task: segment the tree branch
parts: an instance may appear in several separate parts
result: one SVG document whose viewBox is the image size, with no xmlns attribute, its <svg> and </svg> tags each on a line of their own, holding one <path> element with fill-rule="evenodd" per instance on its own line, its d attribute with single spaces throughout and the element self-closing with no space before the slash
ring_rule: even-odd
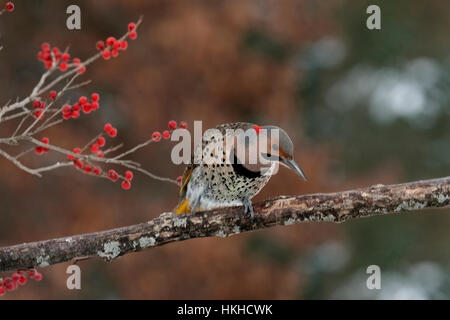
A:
<svg viewBox="0 0 450 320">
<path fill-rule="evenodd" d="M 283 196 L 261 202 L 254 205 L 255 218 L 244 215 L 242 207 L 233 207 L 176 216 L 171 213 L 165 213 L 148 222 L 111 230 L 18 245 L 0 248 L 0 271 L 16 270 L 34 267 L 42 267 L 63 262 L 93 257 L 99 257 L 109 261 L 130 252 L 140 251 L 145 248 L 159 246 L 170 242 L 187 240 L 193 238 L 218 236 L 223 237 L 244 232 L 280 225 L 290 225 L 306 221 L 319 221 L 342 222 L 355 218 L 412 211 L 428 208 L 444 207 L 450 205 L 450 177 L 394 185 L 378 185 L 367 188 L 334 193 L 291 196 Z"/>
</svg>

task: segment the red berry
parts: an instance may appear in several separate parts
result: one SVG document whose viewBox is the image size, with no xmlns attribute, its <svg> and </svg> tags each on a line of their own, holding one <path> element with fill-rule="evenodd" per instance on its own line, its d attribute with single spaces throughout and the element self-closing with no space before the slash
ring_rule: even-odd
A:
<svg viewBox="0 0 450 320">
<path fill-rule="evenodd" d="M 133 172 L 128 170 L 125 172 L 125 178 L 126 180 L 131 181 L 133 178 Z"/>
<path fill-rule="evenodd" d="M 51 60 L 50 49 L 50 45 L 48 44 L 47 43 L 48 47 L 45 51 L 44 48 L 41 52 L 41 57 L 43 61 Z"/>
<path fill-rule="evenodd" d="M 90 173 L 92 171 L 92 167 L 90 165 L 86 165 L 85 167 L 84 165 L 84 170 L 86 173 Z"/>
<path fill-rule="evenodd" d="M 120 43 L 120 49 L 122 50 L 126 50 L 128 47 L 128 42 L 126 40 L 122 40 Z"/>
<path fill-rule="evenodd" d="M 137 32 L 135 31 L 131 31 L 129 34 L 129 38 L 133 40 L 137 39 Z"/>
<path fill-rule="evenodd" d="M 65 114 L 70 114 L 72 111 L 72 107 L 69 105 L 64 105 L 62 109 L 62 113 Z"/>
<path fill-rule="evenodd" d="M 106 40 L 106 44 L 109 46 L 113 46 L 116 41 L 116 38 L 111 36 L 110 38 L 109 36 Z"/>
<path fill-rule="evenodd" d="M 81 153 L 81 149 L 77 147 L 73 149 L 72 152 L 72 153 L 79 154 Z M 72 155 L 68 154 L 67 156 L 68 160 L 72 161 L 73 159 L 74 161 L 74 157 Z"/>
<path fill-rule="evenodd" d="M 45 42 L 41 44 L 41 48 L 43 52 L 44 51 L 45 52 L 50 50 L 50 44 L 46 42 Z"/>
<path fill-rule="evenodd" d="M 67 70 L 68 66 L 66 62 L 62 62 L 59 67 L 60 71 L 64 71 L 63 72 Z"/>
<path fill-rule="evenodd" d="M 3 296 L 5 293 L 5 288 L 2 284 L 0 287 L 0 296 Z"/>
<path fill-rule="evenodd" d="M 97 157 L 99 158 L 103 158 L 104 156 L 104 154 L 102 150 L 99 150 L 97 153 Z"/>
<path fill-rule="evenodd" d="M 135 30 L 136 26 L 137 25 L 133 22 L 130 22 L 128 25 L 128 30 L 131 31 Z"/>
<path fill-rule="evenodd" d="M 53 66 L 53 62 L 50 60 L 46 61 L 45 62 L 45 68 L 47 69 L 51 69 Z"/>
<path fill-rule="evenodd" d="M 33 277 L 34 277 L 37 272 L 38 271 L 34 268 L 30 269 L 28 271 L 28 277 L 32 278 Z"/>
<path fill-rule="evenodd" d="M 112 57 L 116 58 L 119 54 L 119 53 L 118 49 L 114 48 L 111 52 Z"/>
<path fill-rule="evenodd" d="M 79 104 L 78 103 L 74 103 L 76 104 L 72 105 L 72 107 L 71 107 L 73 111 L 80 111 L 80 107 L 81 108 Z"/>
<path fill-rule="evenodd" d="M 104 42 L 100 40 L 101 41 L 97 41 L 96 46 L 97 50 L 99 50 L 100 51 L 105 49 L 105 44 Z"/>
<path fill-rule="evenodd" d="M 111 138 L 112 138 L 116 137 L 118 132 L 116 128 L 112 128 L 108 133 Z"/>
<path fill-rule="evenodd" d="M 155 131 L 152 135 L 152 139 L 156 142 L 160 141 L 161 137 L 161 133 L 157 131 Z"/>
<path fill-rule="evenodd" d="M 49 92 L 49 98 L 53 100 L 56 98 L 57 94 L 58 93 L 54 90 L 53 90 Z"/>
<path fill-rule="evenodd" d="M 63 113 L 63 119 L 65 120 L 69 120 L 71 117 L 71 112 L 69 113 Z"/>
<path fill-rule="evenodd" d="M 105 146 L 106 142 L 106 140 L 103 136 L 99 136 L 101 137 L 98 137 L 97 142 L 98 146 L 101 147 Z"/>
<path fill-rule="evenodd" d="M 81 64 L 81 60 L 78 58 L 73 58 L 72 61 L 73 64 L 77 65 Z"/>
<path fill-rule="evenodd" d="M 121 41 L 118 41 L 116 40 L 113 45 L 113 49 L 119 49 L 121 45 L 121 42 L 120 44 Z"/>
<path fill-rule="evenodd" d="M 168 122 L 168 125 L 169 129 L 173 130 L 177 128 L 177 122 L 173 120 L 172 120 Z"/>
<path fill-rule="evenodd" d="M 7 278 L 6 277 L 5 281 L 5 285 L 4 285 L 7 291 L 12 291 L 16 289 L 17 287 L 16 282 L 10 280 L 11 279 L 12 278 Z M 6 281 L 8 279 L 9 279 L 9 280 L 10 281 Z"/>
<path fill-rule="evenodd" d="M 61 56 L 61 60 L 65 62 L 68 62 L 70 59 L 70 54 L 68 53 L 63 53 Z"/>
<path fill-rule="evenodd" d="M 104 126 L 104 131 L 107 133 L 109 133 L 113 127 L 110 123 L 106 123 Z"/>
<path fill-rule="evenodd" d="M 98 93 L 92 93 L 91 98 L 92 101 L 94 102 L 98 102 L 100 99 L 100 97 Z"/>
<path fill-rule="evenodd" d="M 91 148 L 91 152 L 94 153 L 98 152 L 99 149 L 99 145 L 95 143 L 93 144 L 92 144 Z"/>
<path fill-rule="evenodd" d="M 42 279 L 42 274 L 40 273 L 36 273 L 34 276 L 34 280 L 39 281 L 43 280 Z"/>
<path fill-rule="evenodd" d="M 36 101 L 33 101 L 33 107 L 36 108 L 40 108 L 41 104 L 42 103 L 38 100 L 34 100 Z"/>
<path fill-rule="evenodd" d="M 96 110 L 100 107 L 99 106 L 98 102 L 93 102 L 90 104 L 91 110 Z"/>
<path fill-rule="evenodd" d="M 93 170 L 94 174 L 96 175 L 100 175 L 100 169 L 98 167 L 94 167 Z"/>
<path fill-rule="evenodd" d="M 24 285 L 26 284 L 27 280 L 27 279 L 24 275 L 20 275 L 20 276 L 17 282 L 18 282 L 18 284 L 23 286 Z"/>
<path fill-rule="evenodd" d="M 91 108 L 91 104 L 84 104 L 82 107 L 83 112 L 86 114 L 90 113 L 92 109 Z"/>
<path fill-rule="evenodd" d="M 187 123 L 183 121 L 181 121 L 179 125 L 181 127 L 179 128 L 186 129 L 187 127 Z"/>
<path fill-rule="evenodd" d="M 122 189 L 127 190 L 129 190 L 131 187 L 131 183 L 127 180 L 123 180 L 121 184 Z"/>
<path fill-rule="evenodd" d="M 34 112 L 35 119 L 36 118 L 41 118 L 42 114 L 42 111 L 40 110 L 38 110 Z"/>
<path fill-rule="evenodd" d="M 81 74 L 85 72 L 86 71 L 86 67 L 84 66 L 82 66 L 78 68 L 77 71 L 77 72 Z"/>
<path fill-rule="evenodd" d="M 109 60 L 111 56 L 111 51 L 109 49 L 105 49 L 104 51 L 103 49 L 102 56 L 105 60 Z"/>
<path fill-rule="evenodd" d="M 14 273 L 13 273 L 11 277 L 13 282 L 14 280 L 15 282 L 18 281 L 19 277 L 20 279 L 20 275 L 16 272 Z"/>
<path fill-rule="evenodd" d="M 74 164 L 77 168 L 82 169 L 84 166 L 84 164 L 82 160 L 78 159 L 77 158 L 74 162 Z"/>
<path fill-rule="evenodd" d="M 43 147 L 40 146 L 35 148 L 35 153 L 38 155 L 42 155 L 44 152 Z"/>
<path fill-rule="evenodd" d="M 14 4 L 11 2 L 7 2 L 5 6 L 6 11 L 11 12 L 14 10 Z"/>
<path fill-rule="evenodd" d="M 71 116 L 73 119 L 77 119 L 80 115 L 80 112 L 75 110 L 73 110 L 71 114 Z"/>
<path fill-rule="evenodd" d="M 178 184 L 182 185 L 181 184 L 182 180 L 182 176 L 178 176 L 176 180 Z"/>
<path fill-rule="evenodd" d="M 81 105 L 82 105 L 86 104 L 88 100 L 87 99 L 85 96 L 81 96 L 79 99 L 78 103 Z"/>
<path fill-rule="evenodd" d="M 171 135 L 169 131 L 165 130 L 166 131 L 163 131 L 162 135 L 165 140 L 166 138 L 166 140 L 170 138 Z"/>
<path fill-rule="evenodd" d="M 116 171 L 112 169 L 111 168 L 108 172 L 108 178 L 112 181 L 114 182 L 118 180 L 118 175 Z"/>
<path fill-rule="evenodd" d="M 42 143 L 47 144 L 49 143 L 49 138 L 45 137 L 44 136 L 41 140 Z"/>
</svg>

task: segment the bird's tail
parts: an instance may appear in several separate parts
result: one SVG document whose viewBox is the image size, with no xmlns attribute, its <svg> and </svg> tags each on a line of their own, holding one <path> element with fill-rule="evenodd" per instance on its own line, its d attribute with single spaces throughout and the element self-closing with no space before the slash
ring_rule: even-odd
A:
<svg viewBox="0 0 450 320">
<path fill-rule="evenodd" d="M 189 213 L 191 212 L 191 208 L 189 207 L 189 203 L 188 199 L 184 198 L 185 199 L 182 199 L 174 210 L 175 215 L 176 214 L 180 214 Z"/>
</svg>

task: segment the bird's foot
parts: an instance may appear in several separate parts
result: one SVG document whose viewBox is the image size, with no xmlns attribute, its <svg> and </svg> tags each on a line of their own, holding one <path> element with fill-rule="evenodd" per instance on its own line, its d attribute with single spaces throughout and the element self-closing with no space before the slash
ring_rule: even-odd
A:
<svg viewBox="0 0 450 320">
<path fill-rule="evenodd" d="M 245 214 L 250 213 L 251 218 L 253 219 L 254 217 L 254 212 L 252 204 L 250 199 L 247 198 L 243 200 L 244 212 Z"/>
</svg>

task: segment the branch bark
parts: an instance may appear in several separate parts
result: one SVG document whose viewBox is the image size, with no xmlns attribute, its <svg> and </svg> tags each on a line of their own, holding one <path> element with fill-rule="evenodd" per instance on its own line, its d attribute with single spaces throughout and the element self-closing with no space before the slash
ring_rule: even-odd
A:
<svg viewBox="0 0 450 320">
<path fill-rule="evenodd" d="M 242 207 L 232 207 L 197 213 L 176 216 L 171 213 L 164 213 L 152 220 L 145 223 L 104 231 L 0 248 L 0 271 L 27 269 L 33 267 L 43 267 L 59 263 L 93 257 L 99 257 L 109 261 L 128 253 L 173 242 L 194 238 L 218 236 L 223 237 L 244 232 L 275 226 L 290 225 L 306 221 L 324 221 L 340 223 L 351 219 L 370 216 L 405 212 L 431 208 L 450 206 L 450 177 L 393 185 L 377 185 L 367 188 L 334 193 L 291 196 L 282 196 L 254 204 L 255 218 L 244 215 Z"/>
</svg>

